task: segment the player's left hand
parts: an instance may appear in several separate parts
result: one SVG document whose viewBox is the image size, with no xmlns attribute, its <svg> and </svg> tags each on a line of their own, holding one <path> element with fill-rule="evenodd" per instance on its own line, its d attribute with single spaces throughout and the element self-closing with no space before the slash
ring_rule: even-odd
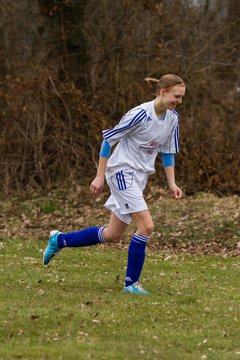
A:
<svg viewBox="0 0 240 360">
<path fill-rule="evenodd" d="M 169 189 L 171 197 L 178 200 L 178 199 L 182 198 L 183 194 L 182 190 L 176 185 L 174 185 L 169 188 Z"/>
</svg>

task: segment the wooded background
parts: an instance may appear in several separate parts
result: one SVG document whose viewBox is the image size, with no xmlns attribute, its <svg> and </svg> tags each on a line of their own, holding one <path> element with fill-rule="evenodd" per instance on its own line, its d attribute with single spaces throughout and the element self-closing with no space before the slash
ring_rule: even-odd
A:
<svg viewBox="0 0 240 360">
<path fill-rule="evenodd" d="M 239 169 L 240 161 L 239 149 L 240 139 L 239 99 L 240 91 L 240 31 L 240 0 L 117 0 L 1 0 L 0 5 L 0 150 L 0 184 L 2 193 L 7 194 L 14 191 L 33 190 L 41 188 L 47 189 L 75 184 L 88 184 L 95 175 L 102 136 L 101 131 L 114 126 L 125 112 L 142 102 L 153 99 L 152 91 L 143 80 L 146 76 L 159 77 L 166 73 L 176 73 L 186 81 L 187 89 L 183 104 L 178 109 L 180 116 L 180 135 L 181 153 L 176 156 L 176 170 L 178 182 L 189 195 L 199 191 L 211 191 L 221 195 L 239 193 L 240 173 Z M 157 175 L 150 181 L 160 186 L 165 186 L 164 171 L 156 163 Z"/>
</svg>

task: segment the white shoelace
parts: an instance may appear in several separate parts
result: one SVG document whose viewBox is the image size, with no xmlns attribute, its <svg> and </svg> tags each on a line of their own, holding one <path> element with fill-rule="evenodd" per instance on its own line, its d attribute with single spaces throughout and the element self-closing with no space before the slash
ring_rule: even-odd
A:
<svg viewBox="0 0 240 360">
<path fill-rule="evenodd" d="M 137 289 L 141 291 L 144 290 L 142 286 L 139 282 L 135 282 L 137 283 L 134 283 L 134 285 Z"/>
</svg>

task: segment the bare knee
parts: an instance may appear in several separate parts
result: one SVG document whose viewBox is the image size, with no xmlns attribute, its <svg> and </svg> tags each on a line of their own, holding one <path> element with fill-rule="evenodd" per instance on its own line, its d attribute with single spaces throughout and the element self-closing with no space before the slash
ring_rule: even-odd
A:
<svg viewBox="0 0 240 360">
<path fill-rule="evenodd" d="M 137 226 L 137 233 L 149 237 L 152 233 L 154 229 L 154 225 L 150 214 L 148 210 L 142 210 L 144 211 L 136 212 L 131 214 L 133 220 Z"/>
<path fill-rule="evenodd" d="M 120 242 L 120 241 L 122 238 L 122 234 L 119 234 L 115 232 L 113 232 L 107 228 L 105 228 L 103 234 L 104 238 L 106 242 L 116 243 Z"/>
<path fill-rule="evenodd" d="M 151 223 L 149 223 L 143 226 L 138 227 L 138 228 L 137 232 L 141 234 L 142 235 L 149 236 L 147 237 L 151 236 L 152 232 L 153 234 L 154 229 L 154 225 L 151 221 Z"/>
</svg>

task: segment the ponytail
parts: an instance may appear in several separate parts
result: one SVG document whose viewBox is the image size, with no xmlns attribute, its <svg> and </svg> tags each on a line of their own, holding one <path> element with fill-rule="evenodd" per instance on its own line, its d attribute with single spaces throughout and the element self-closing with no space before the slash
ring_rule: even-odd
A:
<svg viewBox="0 0 240 360">
<path fill-rule="evenodd" d="M 168 74 L 164 75 L 159 79 L 148 77 L 147 76 L 144 80 L 150 85 L 156 85 L 156 95 L 160 94 L 159 93 L 159 90 L 163 89 L 168 90 L 176 85 L 185 86 L 185 84 L 183 80 L 178 76 L 173 74 Z"/>
</svg>

